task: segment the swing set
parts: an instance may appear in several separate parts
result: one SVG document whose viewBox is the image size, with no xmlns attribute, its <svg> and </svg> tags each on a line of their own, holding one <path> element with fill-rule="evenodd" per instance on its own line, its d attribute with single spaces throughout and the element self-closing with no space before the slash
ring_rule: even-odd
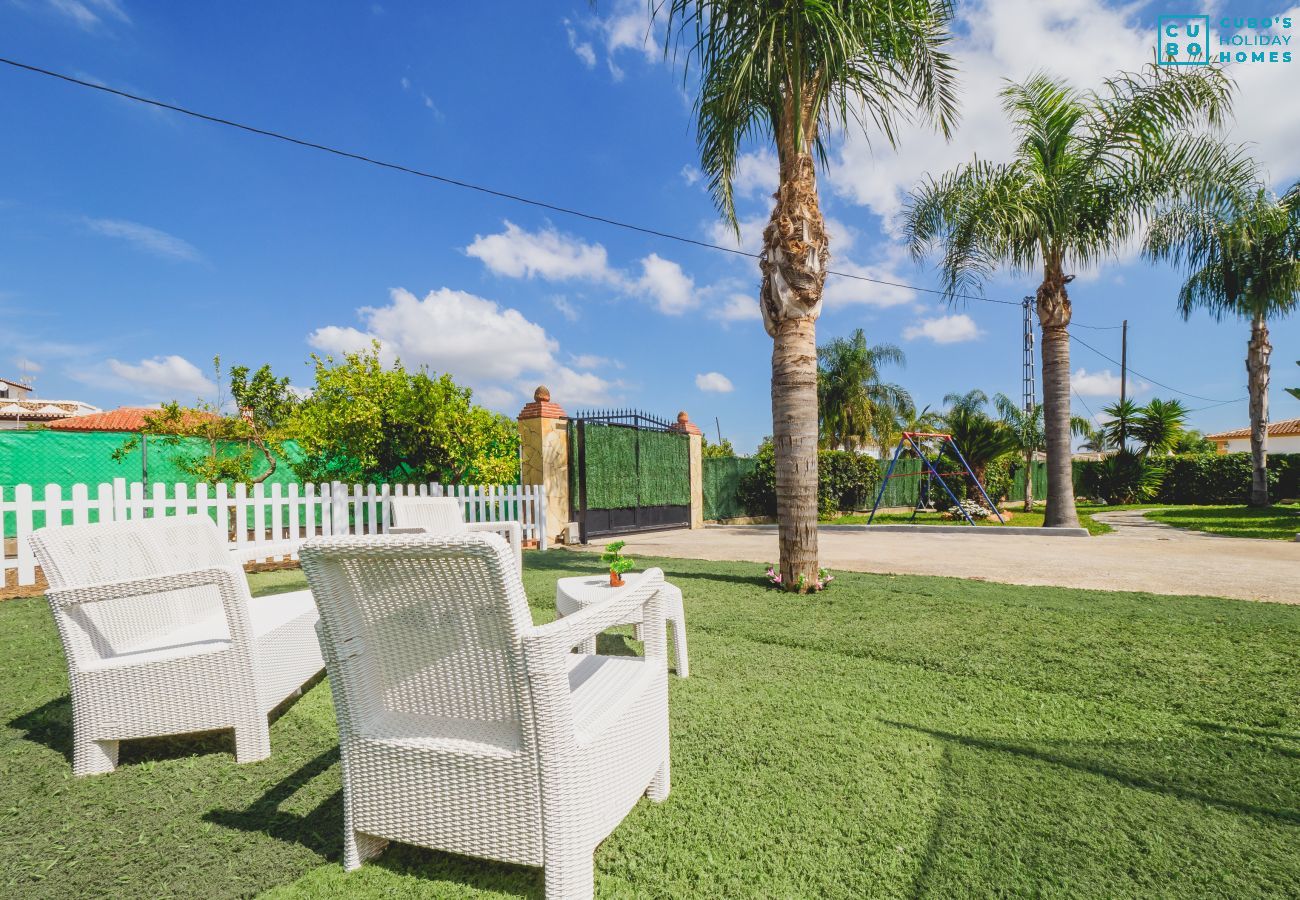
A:
<svg viewBox="0 0 1300 900">
<path fill-rule="evenodd" d="M 951 434 L 941 433 L 903 432 L 883 481 L 867 523 L 870 525 L 880 505 L 890 478 L 922 476 L 927 477 L 927 485 L 937 480 L 947 493 L 968 524 L 975 526 L 974 521 L 945 481 L 943 476 L 965 475 L 976 486 L 987 505 L 997 516 L 1000 523 L 1005 524 L 1004 519 L 962 454 Z M 925 451 L 926 441 L 938 441 L 937 446 L 931 448 L 931 455 L 938 459 L 948 447 L 961 463 L 964 471 L 939 473 Z M 912 451 L 923 463 L 926 468 L 910 473 L 895 473 L 896 464 L 905 451 Z M 911 521 L 922 507 L 923 499 L 928 497 L 928 490 L 918 491 L 918 502 L 912 513 Z"/>
</svg>

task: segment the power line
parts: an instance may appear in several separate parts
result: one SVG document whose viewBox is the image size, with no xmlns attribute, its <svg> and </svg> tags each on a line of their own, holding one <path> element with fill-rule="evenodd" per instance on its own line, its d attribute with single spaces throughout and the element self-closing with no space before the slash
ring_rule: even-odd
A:
<svg viewBox="0 0 1300 900">
<path fill-rule="evenodd" d="M 1135 375 L 1155 385 L 1178 394 L 1217 405 L 1222 405 L 1239 401 L 1235 400 L 1219 400 L 1194 394 L 1172 387 L 1146 375 L 1130 366 L 1126 368 Z M 1102 352 L 1071 333 L 1070 338 L 1099 356 L 1116 365 L 1122 365 L 1119 361 Z"/>
<path fill-rule="evenodd" d="M 1075 397 L 1084 406 L 1093 422 L 1097 423 L 1098 419 L 1089 406 L 1072 386 L 1071 390 Z"/>
<path fill-rule="evenodd" d="M 515 202 L 668 240 L 755 259 L 759 259 L 759 254 L 630 223 L 608 217 L 523 196 L 327 145 L 186 108 L 0 56 L 0 62 L 17 69 L 57 79 L 68 83 L 188 116 L 201 120 L 375 166 Z M 844 272 L 829 270 L 828 275 L 944 296 L 951 299 L 962 299 L 1020 307 L 1020 302 L 990 298 L 969 294 L 960 294 Z"/>
</svg>

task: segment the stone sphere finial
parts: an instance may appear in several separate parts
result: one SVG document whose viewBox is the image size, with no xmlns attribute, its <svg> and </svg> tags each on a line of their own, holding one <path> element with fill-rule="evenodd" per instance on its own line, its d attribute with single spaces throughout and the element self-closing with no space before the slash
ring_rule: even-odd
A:
<svg viewBox="0 0 1300 900">
<path fill-rule="evenodd" d="M 541 403 L 545 403 L 551 401 L 551 395 L 549 389 L 544 385 L 539 385 L 534 392 L 534 401 Z"/>
<path fill-rule="evenodd" d="M 677 418 L 677 422 L 682 425 L 689 423 L 689 418 L 687 412 L 683 410 L 678 413 Z"/>
</svg>

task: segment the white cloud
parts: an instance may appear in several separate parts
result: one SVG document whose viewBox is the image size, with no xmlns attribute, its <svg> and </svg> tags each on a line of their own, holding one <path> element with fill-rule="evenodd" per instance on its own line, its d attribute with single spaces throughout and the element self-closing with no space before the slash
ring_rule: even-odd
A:
<svg viewBox="0 0 1300 900">
<path fill-rule="evenodd" d="M 48 7 L 70 19 L 79 26 L 89 30 L 101 24 L 106 16 L 124 24 L 131 24 L 131 19 L 117 0 L 47 0 Z"/>
<path fill-rule="evenodd" d="M 411 87 L 411 80 L 407 77 L 403 76 L 400 80 L 400 84 L 403 90 L 409 90 Z"/>
<path fill-rule="evenodd" d="M 600 244 L 588 244 L 576 237 L 564 234 L 549 226 L 536 232 L 529 232 L 506 220 L 504 232 L 487 236 L 477 235 L 465 252 L 485 263 L 494 273 L 511 277 L 538 277 L 553 281 L 580 279 L 603 281 L 617 280 L 617 276 L 608 266 L 606 249 Z"/>
<path fill-rule="evenodd" d="M 832 260 L 831 269 L 844 275 L 828 274 L 823 293 L 823 298 L 830 308 L 856 304 L 884 308 L 900 306 L 911 303 L 916 298 L 916 292 L 910 288 L 899 286 L 904 280 L 886 265 L 862 265 L 846 260 Z"/>
<path fill-rule="evenodd" d="M 1094 397 L 1118 397 L 1121 389 L 1121 377 L 1108 369 L 1090 373 L 1084 368 L 1080 367 L 1071 374 L 1071 387 L 1078 395 Z M 1149 385 L 1129 377 L 1128 394 L 1134 395 L 1147 390 Z"/>
<path fill-rule="evenodd" d="M 752 254 L 758 254 L 762 249 L 762 236 L 770 218 L 769 214 L 761 213 L 751 217 L 738 219 L 740 237 L 738 241 L 735 232 L 729 224 L 719 219 L 709 223 L 708 234 L 710 241 L 721 246 L 739 249 Z M 749 265 L 754 265 L 753 261 L 748 261 Z"/>
<path fill-rule="evenodd" d="M 639 290 L 653 300 L 660 312 L 670 315 L 679 315 L 699 304 L 693 279 L 685 274 L 679 264 L 662 258 L 653 253 L 641 260 L 643 274 L 636 284 Z"/>
<path fill-rule="evenodd" d="M 317 350 L 338 354 L 368 347 L 374 339 L 381 343 L 381 357 L 386 363 L 400 357 L 406 366 L 424 365 L 437 372 L 447 372 L 475 389 L 482 399 L 496 398 L 493 405 L 504 408 L 503 391 L 512 397 L 524 396 L 541 380 L 548 384 L 562 402 L 604 403 L 619 385 L 587 372 L 580 372 L 557 363 L 558 343 L 541 327 L 516 310 L 468 293 L 445 288 L 431 292 L 422 299 L 401 288 L 391 291 L 389 304 L 379 307 L 364 307 L 357 311 L 363 328 L 330 325 L 315 330 L 307 340 Z"/>
<path fill-rule="evenodd" d="M 922 338 L 928 339 L 938 344 L 950 344 L 974 340 L 980 337 L 983 333 L 967 314 L 952 314 L 922 320 L 905 328 L 903 332 L 904 339 L 911 340 Z"/>
<path fill-rule="evenodd" d="M 723 393 L 731 393 L 734 389 L 732 382 L 724 374 L 717 372 L 700 373 L 695 376 L 695 382 L 697 389 L 704 392 Z"/>
<path fill-rule="evenodd" d="M 772 150 L 765 148 L 755 152 L 743 153 L 738 156 L 733 177 L 733 191 L 738 197 L 757 196 L 771 196 L 777 189 L 779 177 L 779 163 L 775 154 Z"/>
<path fill-rule="evenodd" d="M 550 298 L 551 305 L 567 320 L 571 322 L 576 321 L 579 317 L 579 310 L 569 302 L 565 296 L 557 295 Z"/>
<path fill-rule="evenodd" d="M 161 257 L 193 262 L 201 261 L 202 256 L 195 247 L 182 239 L 161 230 L 126 220 L 86 218 L 82 220 L 91 230 L 100 235 L 122 239 L 145 251 Z"/>
<path fill-rule="evenodd" d="M 708 317 L 725 322 L 742 321 L 756 321 L 761 320 L 762 316 L 756 294 L 730 293 L 718 304 L 709 309 Z"/>
<path fill-rule="evenodd" d="M 688 186 L 692 186 L 699 182 L 703 176 L 700 170 L 691 164 L 685 164 L 681 170 L 680 175 Z"/>
<path fill-rule="evenodd" d="M 177 354 L 141 360 L 138 364 L 128 364 L 115 359 L 109 359 L 107 365 L 111 373 L 141 396 L 153 400 L 174 399 L 186 402 L 193 398 L 213 393 L 216 389 L 214 382 L 192 363 Z"/>
<path fill-rule="evenodd" d="M 620 369 L 624 367 L 622 362 L 606 357 L 595 354 L 570 354 L 570 361 L 573 366 L 582 369 L 591 369 L 612 367 Z"/>
<path fill-rule="evenodd" d="M 580 41 L 577 34 L 569 20 L 565 19 L 564 26 L 570 47 L 587 68 L 594 68 L 596 61 L 595 50 L 590 42 Z"/>
<path fill-rule="evenodd" d="M 34 373 L 42 372 L 43 366 L 37 362 L 27 357 L 16 357 L 12 362 L 19 370 Z"/>
</svg>

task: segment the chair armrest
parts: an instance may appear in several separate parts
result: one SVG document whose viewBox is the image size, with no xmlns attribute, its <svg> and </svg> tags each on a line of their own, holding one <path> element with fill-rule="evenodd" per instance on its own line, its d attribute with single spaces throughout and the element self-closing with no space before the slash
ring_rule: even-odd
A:
<svg viewBox="0 0 1300 900">
<path fill-rule="evenodd" d="M 238 564 L 243 564 L 272 557 L 278 558 L 296 553 L 306 541 L 302 539 L 292 539 L 273 542 L 238 546 L 229 549 L 232 559 Z"/>
<path fill-rule="evenodd" d="M 664 635 L 662 602 L 659 597 L 659 590 L 663 583 L 663 573 L 658 567 L 646 570 L 634 588 L 547 624 L 533 627 L 523 638 L 530 674 L 543 671 L 567 671 L 563 656 L 577 644 L 596 636 L 613 626 L 636 619 L 639 611 L 642 618 L 648 656 L 655 643 L 652 638 L 657 635 L 666 659 L 666 639 Z"/>
</svg>

